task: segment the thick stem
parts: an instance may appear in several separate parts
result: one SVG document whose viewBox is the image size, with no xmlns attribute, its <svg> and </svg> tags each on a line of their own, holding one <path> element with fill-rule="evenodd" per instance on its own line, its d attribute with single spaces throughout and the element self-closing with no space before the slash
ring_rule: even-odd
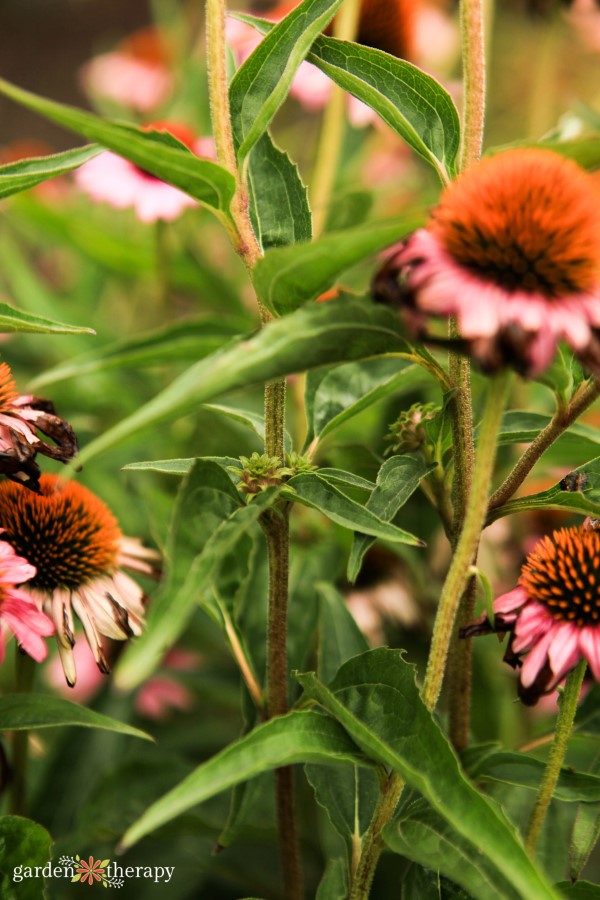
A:
<svg viewBox="0 0 600 900">
<path fill-rule="evenodd" d="M 459 607 L 448 668 L 448 691 L 449 737 L 454 748 L 459 752 L 468 747 L 470 732 L 470 708 L 472 673 L 472 656 L 471 639 L 458 640 L 459 629 L 475 619 L 477 579 L 472 576 L 463 594 Z"/>
<path fill-rule="evenodd" d="M 481 425 L 480 435 L 474 469 L 471 494 L 462 529 L 442 592 L 437 613 L 422 694 L 425 705 L 431 710 L 435 709 L 443 681 L 457 613 L 462 593 L 465 587 L 478 544 L 487 509 L 487 501 L 496 453 L 496 442 L 504 408 L 509 376 L 503 372 L 491 380 Z"/>
<path fill-rule="evenodd" d="M 548 810 L 565 758 L 572 729 L 587 663 L 583 658 L 576 668 L 569 673 L 559 701 L 559 710 L 555 730 L 554 738 L 543 777 L 529 823 L 525 840 L 525 846 L 530 855 L 533 855 L 538 838 Z"/>
<path fill-rule="evenodd" d="M 10 812 L 14 815 L 25 815 L 27 771 L 28 764 L 29 734 L 26 730 L 13 732 L 12 744 L 13 748 L 11 772 L 10 805 Z M 28 655 L 16 650 L 16 667 L 15 688 L 18 693 L 28 693 L 32 690 L 35 674 L 35 661 Z"/>
<path fill-rule="evenodd" d="M 381 834 L 385 825 L 391 820 L 397 805 L 404 786 L 404 781 L 394 772 L 389 778 L 387 785 L 383 790 L 369 827 L 363 839 L 361 854 L 352 883 L 349 900 L 367 900 L 369 895 L 377 864 L 382 848 L 382 841 Z"/>
<path fill-rule="evenodd" d="M 346 113 L 347 95 L 345 91 L 336 85 L 332 85 L 331 97 L 325 113 L 318 147 L 311 194 L 313 213 L 313 226 L 314 236 L 319 237 L 326 225 L 331 197 L 338 169 L 346 123 Z M 358 28 L 361 0 L 346 0 L 334 21 L 333 28 L 334 36 L 343 40 L 353 40 Z"/>
<path fill-rule="evenodd" d="M 461 171 L 479 159 L 482 149 L 485 113 L 486 72 L 485 53 L 485 0 L 462 0 L 460 7 L 460 21 L 462 46 L 464 98 L 463 131 L 460 165 Z"/>
<path fill-rule="evenodd" d="M 489 512 L 505 504 L 513 495 L 525 480 L 534 466 L 546 451 L 576 420 L 600 395 L 600 382 L 593 380 L 581 386 L 566 408 L 559 409 L 548 424 L 537 436 L 520 458 L 514 468 L 492 496 L 489 503 Z"/>
</svg>

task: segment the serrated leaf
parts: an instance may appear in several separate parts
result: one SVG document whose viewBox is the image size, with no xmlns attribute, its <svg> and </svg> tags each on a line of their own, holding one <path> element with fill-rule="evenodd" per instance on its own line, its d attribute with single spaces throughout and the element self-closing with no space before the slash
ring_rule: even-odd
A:
<svg viewBox="0 0 600 900">
<path fill-rule="evenodd" d="M 354 745 L 341 726 L 328 717 L 314 711 L 295 711 L 265 723 L 200 766 L 177 786 L 149 808 L 131 827 L 122 839 L 122 847 L 130 847 L 147 834 L 194 806 L 231 787 L 272 769 L 300 762 L 362 764 L 362 760 Z"/>
<path fill-rule="evenodd" d="M 159 132 L 146 131 L 131 125 L 102 119 L 88 112 L 38 96 L 0 79 L 0 92 L 21 105 L 66 128 L 122 156 L 156 177 L 178 188 L 204 204 L 226 215 L 235 191 L 235 181 L 232 174 L 216 163 L 198 157 L 177 141 Z"/>
<path fill-rule="evenodd" d="M 516 896 L 556 899 L 558 895 L 528 857 L 514 829 L 497 806 L 479 793 L 464 776 L 445 736 L 423 703 L 416 687 L 414 668 L 406 663 L 401 652 L 379 648 L 354 658 L 343 666 L 329 687 L 322 685 L 313 673 L 298 676 L 307 696 L 321 704 L 340 721 L 360 748 L 374 760 L 395 770 L 412 788 L 419 791 L 462 841 L 466 841 L 479 856 L 488 860 L 499 880 L 504 879 L 512 886 L 511 900 Z"/>
<path fill-rule="evenodd" d="M 309 430 L 306 441 L 308 446 L 316 436 L 322 439 L 365 409 L 392 393 L 401 394 L 428 380 L 428 375 L 421 367 L 396 358 L 381 358 L 352 363 L 327 369 L 318 369 L 307 376 L 305 399 Z"/>
<path fill-rule="evenodd" d="M 224 348 L 194 365 L 148 403 L 83 449 L 78 459 L 81 464 L 140 430 L 183 415 L 204 403 L 235 389 L 265 382 L 331 362 L 362 358 L 400 349 L 404 344 L 399 322 L 393 311 L 368 301 L 353 298 L 307 307 L 284 319 L 271 322 L 255 335 L 231 342 Z"/>
<path fill-rule="evenodd" d="M 18 332 L 31 333 L 70 334 L 96 334 L 92 328 L 80 326 L 74 326 L 61 323 L 42 317 L 27 313 L 15 308 L 4 302 L 0 302 L 0 333 L 14 333 Z"/>
<path fill-rule="evenodd" d="M 490 512 L 487 525 L 504 516 L 530 510 L 549 509 L 575 512 L 588 516 L 600 517 L 600 457 L 596 457 L 573 471 L 572 476 L 582 475 L 586 479 L 580 490 L 569 491 L 562 488 L 563 480 L 546 490 L 512 500 Z"/>
<path fill-rule="evenodd" d="M 287 499 L 314 508 L 342 527 L 360 531 L 366 534 L 386 540 L 417 546 L 424 546 L 423 540 L 381 519 L 366 507 L 349 498 L 316 474 L 299 474 L 290 479 L 282 489 L 282 496 Z"/>
<path fill-rule="evenodd" d="M 377 49 L 321 35 L 312 44 L 307 60 L 317 66 L 336 83 L 370 107 L 421 156 L 432 165 L 444 183 L 450 181 L 456 173 L 458 151 L 460 144 L 460 121 L 454 102 L 448 93 L 435 79 L 412 64 Z M 239 14 L 240 19 L 267 35 L 273 30 L 273 24 L 267 20 Z"/>
<path fill-rule="evenodd" d="M 376 487 L 366 502 L 366 508 L 385 521 L 391 522 L 401 508 L 418 487 L 421 480 L 436 468 L 436 464 L 430 465 L 418 456 L 403 455 L 392 457 L 385 461 L 379 470 Z M 348 563 L 347 575 L 349 582 L 354 582 L 358 576 L 365 553 L 374 542 L 372 538 L 364 534 L 355 534 Z"/>
<path fill-rule="evenodd" d="M 240 164 L 265 132 L 287 95 L 296 71 L 309 50 L 313 41 L 326 26 L 341 5 L 342 0 L 304 0 L 277 24 L 271 23 L 270 32 L 238 70 L 231 82 L 229 92 L 232 123 L 238 158 Z"/>
<path fill-rule="evenodd" d="M 19 816 L 8 815 L 0 817 L 0 897 L 5 900 L 44 900 L 46 895 L 43 879 L 33 878 L 25 878 L 17 884 L 14 879 L 14 873 L 18 866 L 29 867 L 44 866 L 50 861 L 52 853 L 52 842 L 50 834 L 40 824 Z"/>
<path fill-rule="evenodd" d="M 57 366 L 43 373 L 31 382 L 32 389 L 65 380 L 124 366 L 149 366 L 170 362 L 198 360 L 217 350 L 236 333 L 236 329 L 222 323 L 203 317 L 168 324 L 149 333 L 113 343 Z"/>
<path fill-rule="evenodd" d="M 260 247 L 264 250 L 312 240 L 312 217 L 306 188 L 302 181 L 297 167 L 290 159 L 288 155 L 274 144 L 270 135 L 267 131 L 252 149 L 250 156 L 247 176 L 251 221 Z"/>
<path fill-rule="evenodd" d="M 284 248 L 275 248 L 266 252 L 256 265 L 253 278 L 255 288 L 262 302 L 273 312 L 279 315 L 286 315 L 311 300 L 315 299 L 334 285 L 345 270 L 397 242 L 420 225 L 424 219 L 416 213 L 377 223 L 367 223 L 357 228 L 327 233 L 317 241 Z"/>
<path fill-rule="evenodd" d="M 152 741 L 151 737 L 143 731 L 65 699 L 47 694 L 19 694 L 7 694 L 0 698 L 0 731 L 11 731 L 39 729 L 62 726 L 77 726 L 107 730 Z"/>
<path fill-rule="evenodd" d="M 69 172 L 98 155 L 103 150 L 96 145 L 91 145 L 43 157 L 28 158 L 0 166 L 0 200 L 4 198 L 29 189 L 47 180 Z"/>
</svg>

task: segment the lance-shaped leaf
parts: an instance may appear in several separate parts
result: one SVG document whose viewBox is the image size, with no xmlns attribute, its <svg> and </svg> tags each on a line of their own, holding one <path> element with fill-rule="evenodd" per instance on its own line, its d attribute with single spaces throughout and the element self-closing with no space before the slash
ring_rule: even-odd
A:
<svg viewBox="0 0 600 900">
<path fill-rule="evenodd" d="M 332 719 L 314 711 L 295 711 L 265 723 L 200 766 L 172 790 L 151 806 L 127 832 L 121 842 L 122 847 L 129 847 L 160 826 L 198 804 L 240 783 L 275 768 L 296 763 L 310 762 L 319 763 L 350 763 L 364 765 L 365 761 L 342 727 Z"/>
<path fill-rule="evenodd" d="M 17 332 L 61 334 L 81 334 L 85 333 L 96 334 L 93 329 L 81 326 L 74 326 L 57 322 L 49 319 L 27 313 L 15 308 L 4 302 L 0 302 L 0 333 L 13 333 Z"/>
<path fill-rule="evenodd" d="M 18 693 L 6 695 L 0 698 L 0 731 L 33 730 L 61 726 L 76 726 L 101 729 L 120 733 L 152 741 L 148 734 L 134 727 L 65 699 L 51 695 Z"/>
<path fill-rule="evenodd" d="M 131 125 L 102 119 L 88 112 L 35 95 L 0 79 L 0 93 L 52 121 L 122 156 L 149 173 L 176 187 L 220 213 L 227 214 L 235 189 L 235 180 L 229 172 L 214 162 L 198 157 L 179 142 L 162 132 L 146 131 Z"/>
<path fill-rule="evenodd" d="M 300 177 L 298 168 L 290 159 L 288 155 L 274 144 L 270 135 L 267 131 L 256 144 L 250 155 L 247 181 L 252 225 L 258 241 L 263 250 L 308 241 L 312 238 L 312 219 L 307 190 Z"/>
<path fill-rule="evenodd" d="M 575 512 L 583 515 L 600 516 L 600 456 L 573 470 L 567 480 L 563 479 L 549 489 L 513 500 L 491 511 L 488 517 L 488 524 L 504 516 L 528 510 L 551 509 Z"/>
<path fill-rule="evenodd" d="M 421 794 L 460 837 L 473 846 L 515 890 L 525 897 L 534 897 L 538 900 L 556 900 L 558 895 L 528 857 L 515 830 L 498 807 L 478 792 L 461 771 L 458 761 L 445 736 L 423 703 L 416 686 L 414 668 L 406 663 L 400 651 L 377 649 L 352 659 L 342 667 L 331 684 L 327 688 L 312 674 L 298 676 L 308 697 L 318 702 L 340 721 L 360 748 L 374 760 L 395 770 L 407 783 Z"/>
<path fill-rule="evenodd" d="M 331 484 L 315 474 L 310 473 L 306 474 L 301 473 L 290 479 L 282 490 L 282 497 L 316 509 L 333 521 L 343 527 L 386 540 L 408 544 L 414 546 L 425 546 L 424 542 L 414 535 L 383 520 L 369 509 L 346 496 Z"/>
<path fill-rule="evenodd" d="M 487 756 L 469 772 L 474 781 L 484 780 L 521 786 L 537 791 L 546 767 L 543 761 L 524 753 L 501 751 Z M 553 796 L 562 801 L 575 802 L 596 803 L 600 801 L 600 776 L 593 774 L 573 771 L 566 767 L 562 767 Z"/>
<path fill-rule="evenodd" d="M 377 49 L 320 35 L 315 40 L 307 57 L 308 61 L 316 65 L 336 83 L 370 107 L 423 158 L 432 165 L 445 184 L 456 174 L 457 158 L 460 142 L 460 120 L 451 96 L 435 79 L 412 64 Z M 242 15 L 235 16 L 268 36 L 275 27 L 268 20 Z"/>
<path fill-rule="evenodd" d="M 399 350 L 404 344 L 399 322 L 393 311 L 359 298 L 345 299 L 298 310 L 294 315 L 270 323 L 255 335 L 231 342 L 222 350 L 202 360 L 188 370 L 147 404 L 84 448 L 78 459 L 81 464 L 140 430 L 177 417 L 193 410 L 199 405 L 235 389 L 265 382 L 331 362 L 357 359 Z"/>
<path fill-rule="evenodd" d="M 270 32 L 239 69 L 232 80 L 229 92 L 232 124 L 240 164 L 264 133 L 287 95 L 295 73 L 309 50 L 313 41 L 326 26 L 341 5 L 343 0 L 304 0 L 276 25 L 271 24 Z"/>
<path fill-rule="evenodd" d="M 427 464 L 422 458 L 405 455 L 392 457 L 384 462 L 378 474 L 376 487 L 366 502 L 366 508 L 385 521 L 390 522 L 414 492 L 423 478 L 437 467 Z M 356 580 L 366 552 L 373 543 L 373 538 L 363 534 L 355 534 L 348 563 L 347 577 L 352 583 Z"/>
<path fill-rule="evenodd" d="M 102 149 L 92 145 L 46 156 L 20 160 L 0 166 L 0 200 L 4 198 L 29 189 L 47 180 L 69 172 L 98 155 Z"/>
<path fill-rule="evenodd" d="M 253 279 L 255 288 L 260 298 L 270 310 L 282 316 L 289 313 L 308 301 L 316 298 L 334 285 L 345 270 L 400 240 L 420 225 L 423 220 L 416 214 L 408 216 L 401 216 L 381 223 L 368 223 L 357 228 L 328 233 L 317 241 L 284 248 L 275 248 L 265 253 L 255 267 Z"/>
</svg>

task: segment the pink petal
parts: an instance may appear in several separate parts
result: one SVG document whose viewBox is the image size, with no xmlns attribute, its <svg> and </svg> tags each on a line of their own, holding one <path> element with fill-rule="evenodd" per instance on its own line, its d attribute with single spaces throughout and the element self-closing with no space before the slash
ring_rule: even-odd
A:
<svg viewBox="0 0 600 900">
<path fill-rule="evenodd" d="M 521 684 L 526 688 L 530 687 L 533 683 L 546 662 L 548 649 L 556 629 L 556 625 L 551 630 L 547 632 L 533 648 L 526 657 L 523 664 L 520 675 Z"/>
<path fill-rule="evenodd" d="M 580 658 L 579 639 L 580 629 L 569 623 L 562 623 L 555 630 L 548 652 L 551 669 L 557 682 L 561 680 L 567 672 L 575 666 Z"/>
<path fill-rule="evenodd" d="M 588 626 L 581 629 L 579 635 L 579 647 L 586 658 L 592 671 L 595 680 L 600 682 L 600 626 Z"/>
<path fill-rule="evenodd" d="M 501 614 L 513 611 L 525 605 L 528 601 L 527 595 L 523 587 L 519 586 L 512 590 L 502 595 L 493 601 L 493 609 L 495 614 Z"/>
</svg>

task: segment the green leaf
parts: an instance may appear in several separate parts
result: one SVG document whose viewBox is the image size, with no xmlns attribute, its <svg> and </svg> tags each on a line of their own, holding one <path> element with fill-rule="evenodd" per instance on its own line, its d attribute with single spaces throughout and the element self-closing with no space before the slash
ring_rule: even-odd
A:
<svg viewBox="0 0 600 900">
<path fill-rule="evenodd" d="M 328 689 L 312 674 L 300 675 L 299 679 L 308 697 L 318 702 L 340 721 L 361 749 L 374 760 L 395 770 L 409 785 L 419 792 L 448 823 L 460 838 L 466 840 L 482 859 L 487 859 L 497 872 L 498 878 L 504 877 L 522 897 L 556 898 L 557 894 L 528 857 L 514 829 L 497 806 L 481 795 L 465 777 L 445 736 L 424 705 L 416 687 L 414 667 L 406 664 L 400 651 L 378 649 L 354 658 L 344 665 Z M 461 883 L 453 874 L 448 876 Z"/>
<path fill-rule="evenodd" d="M 301 179 L 297 166 L 290 159 L 287 153 L 277 147 L 267 131 L 251 150 L 248 172 L 248 187 L 251 221 L 259 244 L 263 250 L 308 241 L 312 239 L 312 217 L 306 188 Z"/>
<path fill-rule="evenodd" d="M 354 745 L 342 728 L 330 718 L 314 711 L 295 711 L 265 723 L 200 766 L 172 790 L 151 806 L 127 832 L 122 841 L 122 847 L 130 847 L 144 836 L 194 806 L 236 785 L 271 769 L 302 762 L 329 763 L 363 763 Z"/>
<path fill-rule="evenodd" d="M 349 893 L 349 880 L 348 867 L 344 858 L 334 858 L 327 861 L 326 867 L 316 893 L 315 900 L 347 900 Z"/>
<path fill-rule="evenodd" d="M 229 327 L 226 322 L 219 323 L 214 320 L 203 318 L 184 320 L 169 324 L 146 334 L 114 343 L 61 364 L 41 374 L 31 384 L 35 389 L 64 380 L 120 367 L 130 366 L 141 367 L 181 361 L 195 361 L 217 350 L 236 333 L 235 328 Z"/>
<path fill-rule="evenodd" d="M 384 462 L 378 473 L 376 487 L 366 502 L 366 508 L 386 522 L 391 522 L 401 508 L 418 487 L 421 480 L 436 468 L 436 464 L 430 465 L 419 456 L 402 455 L 392 457 Z M 364 534 L 355 534 L 348 563 L 347 577 L 350 582 L 354 582 L 358 576 L 364 556 L 374 540 Z"/>
<path fill-rule="evenodd" d="M 551 421 L 551 417 L 539 413 L 513 410 L 506 413 L 503 418 L 499 439 L 499 444 L 525 443 L 533 441 L 537 436 Z M 600 441 L 600 433 L 598 429 L 575 422 L 558 439 L 555 444 L 568 449 L 597 452 Z"/>
<path fill-rule="evenodd" d="M 185 192 L 197 200 L 226 215 L 235 191 L 235 180 L 232 174 L 214 162 L 198 157 L 179 142 L 165 134 L 153 131 L 146 131 L 131 125 L 102 119 L 88 112 L 43 98 L 0 79 L 0 92 L 21 105 L 66 128 L 122 156 L 146 171 Z"/>
<path fill-rule="evenodd" d="M 7 694 L 0 698 L 0 731 L 10 731 L 38 729 L 61 726 L 77 726 L 107 730 L 152 741 L 152 737 L 138 729 L 75 703 L 59 697 L 43 694 L 19 694 Z"/>
<path fill-rule="evenodd" d="M 420 800 L 410 806 L 389 825 L 384 830 L 384 841 L 391 849 L 412 861 L 442 874 L 466 889 L 472 900 L 522 900 L 526 897 L 548 896 L 548 894 L 522 893 L 513 887 L 509 882 L 506 862 L 503 869 L 496 867 L 478 847 L 466 840 L 425 801 Z M 422 895 L 417 894 L 413 900 L 421 900 Z"/>
<path fill-rule="evenodd" d="M 487 525 L 504 516 L 529 510 L 550 509 L 568 511 L 596 517 L 600 516 L 600 457 L 596 457 L 573 471 L 572 476 L 581 475 L 586 479 L 581 490 L 567 491 L 562 488 L 563 480 L 546 490 L 513 500 L 491 511 L 488 517 Z"/>
<path fill-rule="evenodd" d="M 424 219 L 417 214 L 412 214 L 377 223 L 368 223 L 357 228 L 328 233 L 315 242 L 268 250 L 254 268 L 253 282 L 259 297 L 270 310 L 279 315 L 285 315 L 311 300 L 315 299 L 334 285 L 345 270 L 397 242 L 420 225 Z M 322 304 L 327 307 L 332 301 Z"/>
<path fill-rule="evenodd" d="M 320 478 L 334 485 L 338 484 L 371 492 L 375 487 L 375 483 L 352 473 L 340 469 L 324 467 L 318 470 L 318 474 Z"/>
<path fill-rule="evenodd" d="M 600 166 L 600 137 L 594 136 L 585 136 L 583 137 L 566 140 L 522 141 L 515 142 L 510 144 L 493 147 L 487 150 L 485 155 L 494 155 L 510 149 L 531 147 L 550 150 L 560 155 L 573 160 L 583 168 L 593 170 Z"/>
<path fill-rule="evenodd" d="M 129 646 L 121 658 L 115 672 L 115 682 L 122 690 L 131 690 L 151 674 L 160 663 L 165 653 L 182 634 L 199 602 L 210 589 L 210 584 L 198 584 L 196 573 L 203 551 L 215 532 L 241 504 L 240 496 L 227 474 L 216 462 L 197 460 L 180 486 L 169 532 L 166 554 L 167 561 L 167 576 L 149 607 L 146 629 L 140 638 Z"/>
<path fill-rule="evenodd" d="M 202 457 L 200 458 L 194 458 L 174 459 L 151 461 L 143 461 L 131 463 L 124 466 L 122 470 L 152 471 L 170 475 L 183 476 L 188 475 L 192 469 L 197 459 L 218 464 L 222 468 L 228 471 L 229 467 L 239 465 L 239 459 L 231 457 Z"/>
<path fill-rule="evenodd" d="M 543 761 L 523 753 L 511 752 L 498 752 L 487 756 L 470 774 L 475 781 L 483 780 L 510 784 L 537 790 L 546 767 Z M 554 795 L 557 799 L 570 802 L 587 802 L 592 803 L 600 801 L 600 777 L 596 775 L 572 771 L 570 768 L 562 767 Z"/>
<path fill-rule="evenodd" d="M 415 66 L 377 49 L 320 35 L 312 45 L 307 60 L 317 66 L 337 84 L 370 107 L 421 156 L 435 168 L 443 183 L 450 181 L 456 173 L 458 152 L 460 144 L 460 120 L 452 98 L 436 80 Z M 267 20 L 245 15 L 235 16 L 265 34 L 272 33 L 273 24 Z"/>
<path fill-rule="evenodd" d="M 412 534 L 384 521 L 366 507 L 349 498 L 316 474 L 298 474 L 286 482 L 282 490 L 282 497 L 318 510 L 330 519 L 343 527 L 387 540 L 417 546 L 425 546 L 424 542 Z"/>
<path fill-rule="evenodd" d="M 96 334 L 93 329 L 81 326 L 74 326 L 61 323 L 21 311 L 3 302 L 0 302 L 0 333 L 13 333 L 17 332 L 34 333 L 67 334 L 81 334 L 85 333 Z"/>
<path fill-rule="evenodd" d="M 333 827 L 345 839 L 348 850 L 348 858 L 351 859 L 352 847 L 359 847 L 363 836 L 368 829 L 380 795 L 378 778 L 375 770 L 351 766 L 330 767 L 307 764 L 305 768 L 306 776 L 314 791 L 317 803 L 325 809 Z"/>
<path fill-rule="evenodd" d="M 25 159 L 0 166 L 0 200 L 13 194 L 27 190 L 49 179 L 69 172 L 98 155 L 102 148 L 91 145 L 43 157 Z"/>
<path fill-rule="evenodd" d="M 25 878 L 18 883 L 14 878 L 14 872 L 20 867 L 28 867 L 45 866 L 51 859 L 52 842 L 49 834 L 39 823 L 17 816 L 8 815 L 0 817 L 0 897 L 4 900 L 45 900 L 44 878 Z"/>
<path fill-rule="evenodd" d="M 561 891 L 561 896 L 567 900 L 600 900 L 600 885 L 595 884 L 587 881 L 579 881 L 574 884 L 566 882 L 560 882 L 555 886 Z"/>
<path fill-rule="evenodd" d="M 236 73 L 231 82 L 229 92 L 232 123 L 238 158 L 240 164 L 265 132 L 276 113 L 286 98 L 296 71 L 309 50 L 313 41 L 326 26 L 341 5 L 342 0 L 304 0 L 279 22 L 271 27 L 269 33 Z"/>
<path fill-rule="evenodd" d="M 339 366 L 327 369 L 318 369 L 310 373 L 307 379 L 305 396 L 309 430 L 306 441 L 308 446 L 316 436 L 321 440 L 337 428 L 381 399 L 392 393 L 399 395 L 428 380 L 428 376 L 421 367 L 396 358 L 378 358 Z"/>
<path fill-rule="evenodd" d="M 344 599 L 334 586 L 326 582 L 320 582 L 315 586 L 319 596 L 318 668 L 319 676 L 326 684 L 332 679 L 338 670 L 347 660 L 368 650 L 370 646 L 348 609 Z"/>
<path fill-rule="evenodd" d="M 265 428 L 264 421 L 264 416 L 252 412 L 247 410 L 222 404 L 203 404 L 202 408 L 230 419 L 250 429 L 263 441 Z M 291 438 L 286 429 L 285 434 L 285 448 L 287 452 L 291 449 Z M 234 464 L 239 464 L 239 459 Z"/>
<path fill-rule="evenodd" d="M 569 874 L 572 881 L 576 881 L 580 876 L 590 856 L 600 837 L 600 810 L 598 804 L 591 804 L 581 803 L 579 807 L 573 828 L 569 853 Z"/>
<path fill-rule="evenodd" d="M 235 389 L 265 382 L 331 362 L 355 359 L 400 349 L 404 344 L 397 316 L 389 309 L 356 297 L 300 309 L 294 315 L 270 323 L 254 336 L 234 341 L 221 350 L 194 365 L 152 400 L 84 448 L 78 459 L 82 464 L 138 431 L 191 412 L 199 405 Z"/>
</svg>

